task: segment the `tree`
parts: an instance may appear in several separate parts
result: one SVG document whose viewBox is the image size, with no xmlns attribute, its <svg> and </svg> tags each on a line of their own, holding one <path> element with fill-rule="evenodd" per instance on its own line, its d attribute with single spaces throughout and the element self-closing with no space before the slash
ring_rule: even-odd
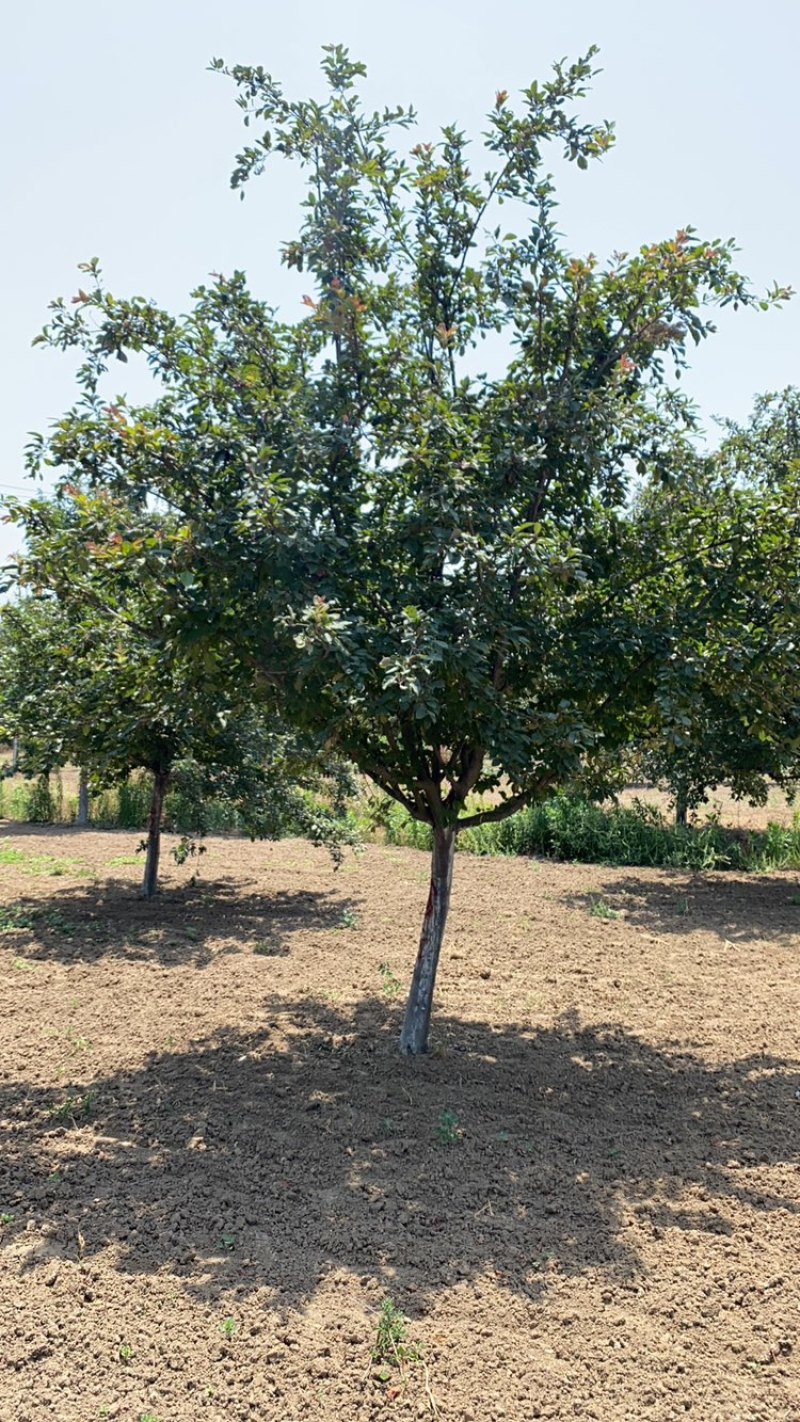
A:
<svg viewBox="0 0 800 1422">
<path fill-rule="evenodd" d="M 43 775 L 69 762 L 80 764 L 97 788 L 124 782 L 134 770 L 146 770 L 153 777 L 142 892 L 149 899 L 157 892 L 165 797 L 177 775 L 193 809 L 192 832 L 204 834 L 207 801 L 216 797 L 236 811 L 253 837 L 273 837 L 290 828 L 328 846 L 339 859 L 343 842 L 353 841 L 338 804 L 330 811 L 303 792 L 324 790 L 336 802 L 347 768 L 315 758 L 297 736 L 271 725 L 238 695 L 237 664 L 218 656 L 188 663 L 163 635 L 164 609 L 159 586 L 135 550 L 161 550 L 164 516 L 126 507 L 110 496 L 87 500 L 74 488 L 58 500 L 37 499 L 25 506 L 10 500 L 11 515 L 27 530 L 28 547 L 20 569 L 21 580 L 48 585 L 48 592 L 6 606 L 0 616 L 0 720 L 20 738 L 22 764 L 29 773 Z"/>
<path fill-rule="evenodd" d="M 557 231 L 555 185 L 544 163 L 551 144 L 582 169 L 611 148 L 611 128 L 582 122 L 572 110 L 590 80 L 592 53 L 522 92 L 518 107 L 498 92 L 484 138 L 485 175 L 473 177 L 465 134 L 450 125 L 436 142 L 403 146 L 415 115 L 401 108 L 365 113 L 357 89 L 365 69 L 337 46 L 325 50 L 326 100 L 290 101 L 262 68 L 232 68 L 246 122 L 259 134 L 238 157 L 232 184 L 239 189 L 277 153 L 300 165 L 308 184 L 300 231 L 284 247 L 283 260 L 307 280 L 304 318 L 286 323 L 249 293 L 241 272 L 198 290 L 189 316 L 176 319 L 144 300 L 121 301 L 104 290 L 95 261 L 72 309 L 60 301 L 40 339 L 54 347 L 82 349 L 81 400 L 30 455 L 33 469 L 48 461 L 87 487 L 116 487 L 165 503 L 175 520 L 174 545 L 184 556 L 187 586 L 173 583 L 170 628 L 186 648 L 229 648 L 291 726 L 325 740 L 433 832 L 430 889 L 400 1043 L 407 1054 L 425 1051 L 458 833 L 463 827 L 499 819 L 596 764 L 629 739 L 653 706 L 661 660 L 673 647 L 659 611 L 671 566 L 661 549 L 647 562 L 628 508 L 632 473 L 666 466 L 675 430 L 691 416 L 665 377 L 712 328 L 708 308 L 756 300 L 733 264 L 733 243 L 701 240 L 691 229 L 606 262 L 570 255 Z M 164 389 L 150 407 L 134 408 L 101 395 L 109 361 L 142 350 Z M 777 287 L 761 304 L 786 297 Z"/>
<path fill-rule="evenodd" d="M 736 797 L 766 804 L 770 781 L 791 789 L 800 774 L 800 569 L 796 555 L 800 536 L 800 401 L 795 391 L 759 398 L 752 418 L 744 428 L 729 424 L 719 449 L 701 457 L 688 447 L 679 456 L 680 479 L 649 487 L 638 501 L 636 516 L 642 542 L 676 548 L 678 555 L 663 607 L 673 629 L 673 656 L 664 661 L 644 751 L 651 778 L 664 780 L 672 791 L 679 823 L 707 798 L 708 790 L 725 783 Z"/>
</svg>

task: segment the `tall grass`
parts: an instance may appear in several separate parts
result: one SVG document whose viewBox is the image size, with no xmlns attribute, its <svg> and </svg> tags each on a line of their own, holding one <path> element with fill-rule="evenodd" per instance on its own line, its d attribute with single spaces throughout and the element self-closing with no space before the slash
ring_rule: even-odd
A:
<svg viewBox="0 0 800 1422">
<path fill-rule="evenodd" d="M 697 828 L 678 827 L 668 822 L 656 807 L 636 801 L 630 806 L 602 806 L 565 794 L 534 805 L 502 821 L 463 831 L 459 837 L 460 849 L 476 855 L 514 855 L 537 856 L 569 861 L 639 867 L 668 867 L 695 870 L 733 869 L 751 872 L 800 868 L 800 816 L 789 829 L 772 822 L 765 831 L 737 831 L 709 822 Z M 388 844 L 430 849 L 430 828 L 412 820 L 404 809 L 392 801 L 372 802 L 356 816 L 365 838 L 381 838 Z"/>
<path fill-rule="evenodd" d="M 598 805 L 565 793 L 529 807 L 503 821 L 465 830 L 458 836 L 461 850 L 478 856 L 517 855 L 635 867 L 663 867 L 696 870 L 730 869 L 751 872 L 800 868 L 800 815 L 796 815 L 791 829 L 771 822 L 765 830 L 733 830 L 710 821 L 696 828 L 675 826 L 654 806 L 635 800 L 630 806 Z M 76 818 L 77 798 L 64 792 L 60 775 L 29 781 L 0 781 L 0 816 L 27 823 L 70 823 Z M 413 820 L 397 802 L 382 796 L 368 796 L 353 802 L 349 817 L 352 830 L 362 838 L 430 851 L 430 827 Z M 244 829 L 235 809 L 225 801 L 199 800 L 190 778 L 178 777 L 165 802 L 164 828 L 183 834 L 236 833 Z M 95 827 L 143 830 L 147 824 L 151 792 L 150 777 L 141 771 L 122 784 L 92 797 L 90 820 Z M 287 820 L 284 834 L 302 833 L 302 828 Z"/>
</svg>

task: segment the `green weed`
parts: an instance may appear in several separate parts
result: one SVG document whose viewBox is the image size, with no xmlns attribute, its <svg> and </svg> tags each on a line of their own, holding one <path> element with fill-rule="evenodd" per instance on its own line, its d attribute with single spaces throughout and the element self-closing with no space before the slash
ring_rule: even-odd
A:
<svg viewBox="0 0 800 1422">
<path fill-rule="evenodd" d="M 225 1338 L 230 1341 L 234 1338 L 238 1331 L 239 1325 L 233 1317 L 226 1317 L 220 1326 L 221 1331 Z"/>
<path fill-rule="evenodd" d="M 620 918 L 620 913 L 609 905 L 602 897 L 591 899 L 589 910 L 590 916 L 606 920 L 614 920 Z"/>
<path fill-rule="evenodd" d="M 381 990 L 385 996 L 392 998 L 397 996 L 402 990 L 402 985 L 387 963 L 381 963 L 378 969 L 381 981 Z"/>
<path fill-rule="evenodd" d="M 397 1366 L 402 1370 L 403 1363 L 420 1361 L 419 1350 L 407 1341 L 407 1321 L 402 1312 L 391 1299 L 386 1299 L 381 1306 L 372 1353 L 372 1362 L 378 1364 L 387 1362 Z"/>
<path fill-rule="evenodd" d="M 336 928 L 340 930 L 354 929 L 358 927 L 359 921 L 358 915 L 351 908 L 344 908 L 341 913 L 339 918 L 335 925 Z"/>
<path fill-rule="evenodd" d="M 96 1094 L 89 1090 L 79 1095 L 70 1096 L 64 1101 L 49 1108 L 49 1117 L 55 1124 L 74 1125 L 91 1117 L 94 1112 L 96 1101 Z"/>
<path fill-rule="evenodd" d="M 283 956 L 284 951 L 281 945 L 273 940 L 263 939 L 259 939 L 253 945 L 253 953 L 259 956 L 266 956 L 270 957 Z"/>
<path fill-rule="evenodd" d="M 586 863 L 598 863 L 637 867 L 666 867 L 705 871 L 727 869 L 761 872 L 800 867 L 800 818 L 790 830 L 773 823 L 764 831 L 739 832 L 712 822 L 695 827 L 674 826 L 656 807 L 636 800 L 632 805 L 598 805 L 567 792 L 531 806 L 501 822 L 463 831 L 459 837 L 460 849 L 478 855 L 520 855 Z M 354 825 L 367 837 L 380 837 L 385 843 L 427 850 L 431 849 L 430 828 L 413 820 L 399 804 L 373 796 L 366 805 L 362 802 L 354 813 Z"/>
<path fill-rule="evenodd" d="M 133 1350 L 131 1346 L 127 1344 L 121 1344 L 118 1350 L 118 1355 L 121 1362 L 126 1365 L 131 1362 L 133 1355 Z"/>
<path fill-rule="evenodd" d="M 456 1114 L 449 1110 L 444 1110 L 441 1114 L 437 1127 L 437 1138 L 441 1144 L 448 1146 L 457 1144 L 463 1138 L 463 1131 L 459 1124 Z"/>
<path fill-rule="evenodd" d="M 36 925 L 37 911 L 24 909 L 20 906 L 10 905 L 0 905 L 0 933 L 24 931 L 33 929 Z"/>
</svg>

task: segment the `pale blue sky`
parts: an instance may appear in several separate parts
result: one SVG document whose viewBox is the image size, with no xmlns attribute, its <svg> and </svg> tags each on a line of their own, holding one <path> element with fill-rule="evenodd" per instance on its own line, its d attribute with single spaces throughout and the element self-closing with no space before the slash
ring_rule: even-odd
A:
<svg viewBox="0 0 800 1422">
<path fill-rule="evenodd" d="M 618 144 L 606 160 L 586 174 L 571 171 L 562 192 L 562 227 L 575 251 L 630 249 L 692 223 L 708 238 L 736 236 L 741 248 L 740 264 L 761 287 L 776 279 L 800 288 L 797 61 L 800 44 L 800 0 L 673 0 L 657 6 L 642 0 L 571 1 L 561 6 L 530 0 L 409 0 L 396 5 L 347 0 L 273 4 L 254 0 L 136 0 L 32 0 L 4 16 L 0 124 L 6 219 L 0 233 L 0 254 L 7 284 L 0 350 L 0 489 L 23 485 L 22 450 L 28 430 L 42 429 L 72 401 L 69 360 L 29 345 L 53 296 L 77 290 L 76 263 L 97 254 L 113 291 L 146 294 L 175 309 L 185 308 L 190 288 L 212 271 L 245 267 L 255 289 L 292 315 L 302 293 L 279 267 L 277 245 L 295 231 L 292 182 L 278 160 L 240 202 L 227 186 L 233 156 L 244 137 L 231 83 L 205 70 L 211 56 L 266 66 L 292 94 L 306 95 L 318 84 L 319 46 L 340 40 L 369 65 L 368 93 L 375 103 L 414 103 L 424 140 L 451 118 L 477 136 L 497 88 L 516 89 L 546 74 L 552 60 L 599 45 L 602 71 L 584 108 L 588 116 L 615 120 Z M 686 385 L 705 413 L 744 417 L 755 392 L 800 382 L 800 303 L 799 298 L 782 312 L 723 317 L 719 333 L 701 351 Z M 0 528 L 0 558 L 14 546 L 16 534 Z"/>
</svg>

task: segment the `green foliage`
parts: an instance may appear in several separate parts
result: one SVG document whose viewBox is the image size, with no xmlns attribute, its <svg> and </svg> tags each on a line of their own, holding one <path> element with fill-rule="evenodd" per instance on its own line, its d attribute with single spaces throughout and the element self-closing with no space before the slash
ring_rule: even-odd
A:
<svg viewBox="0 0 800 1422">
<path fill-rule="evenodd" d="M 76 1126 L 88 1120 L 94 1113 L 96 1106 L 96 1093 L 89 1090 L 78 1095 L 69 1095 L 63 1102 L 53 1105 L 49 1111 L 50 1119 L 55 1123 L 61 1125 Z"/>
<path fill-rule="evenodd" d="M 372 1359 L 374 1363 L 388 1362 L 398 1366 L 407 1361 L 419 1361 L 419 1350 L 407 1341 L 407 1320 L 402 1312 L 388 1297 L 381 1305 L 372 1352 Z"/>
<path fill-rule="evenodd" d="M 497 93 L 484 133 L 485 164 L 474 165 L 468 137 L 452 123 L 432 142 L 407 143 L 416 116 L 404 107 L 364 108 L 360 92 L 365 69 L 340 46 L 324 48 L 322 100 L 292 100 L 262 67 L 212 65 L 233 80 L 252 139 L 238 154 L 231 182 L 240 190 L 278 154 L 299 168 L 308 193 L 282 257 L 308 282 L 301 320 L 282 321 L 237 272 L 196 289 L 189 314 L 178 319 L 143 298 L 122 299 L 106 291 L 97 260 L 87 261 L 75 300 L 54 302 L 41 342 L 80 354 L 77 404 L 27 451 L 30 470 L 58 469 L 57 500 L 8 505 L 33 545 L 27 575 L 62 599 L 82 598 L 80 651 L 90 647 L 94 704 L 82 765 L 173 767 L 181 758 L 243 772 L 228 735 L 254 703 L 308 750 L 352 762 L 433 836 L 441 891 L 447 884 L 456 828 L 467 835 L 576 782 L 598 794 L 625 745 L 680 722 L 689 682 L 709 649 L 730 681 L 739 651 L 772 638 L 776 619 L 750 602 L 756 635 L 741 637 L 742 584 L 770 557 L 786 566 L 796 531 L 760 529 L 753 557 L 730 558 L 748 550 L 745 509 L 715 503 L 709 523 L 693 480 L 682 477 L 695 416 L 675 384 L 692 348 L 712 332 L 715 308 L 780 304 L 790 293 L 780 286 L 759 298 L 736 268 L 733 241 L 701 238 L 692 227 L 606 261 L 574 255 L 563 240 L 551 167 L 554 150 L 583 170 L 611 149 L 611 125 L 582 116 L 595 50 L 525 88 L 515 101 Z M 140 352 L 159 385 L 148 406 L 104 394 L 110 363 Z M 632 505 L 635 478 L 687 488 L 666 526 Z M 333 819 L 293 794 L 292 813 L 314 841 L 342 843 Z M 275 794 L 260 796 L 248 828 L 263 834 L 287 817 Z M 289 784 L 279 745 L 275 783 L 284 798 Z M 522 825 L 490 842 L 512 851 Z M 448 904 L 440 892 L 436 932 L 442 934 Z M 557 824 L 540 828 L 558 842 Z"/>
<path fill-rule="evenodd" d="M 456 1144 L 462 1139 L 463 1133 L 455 1113 L 450 1110 L 443 1110 L 437 1126 L 437 1138 L 440 1144 L 451 1146 Z"/>
<path fill-rule="evenodd" d="M 671 826 L 657 807 L 638 801 L 631 806 L 602 806 L 565 794 L 525 808 L 506 820 L 467 831 L 461 837 L 461 849 L 480 855 L 522 855 L 580 862 L 627 866 L 683 868 L 692 870 L 735 869 L 754 872 L 800 867 L 800 815 L 790 830 L 771 823 L 765 832 L 728 830 L 713 821 L 694 829 Z M 391 807 L 391 843 L 419 848 L 419 823 Z"/>
</svg>

